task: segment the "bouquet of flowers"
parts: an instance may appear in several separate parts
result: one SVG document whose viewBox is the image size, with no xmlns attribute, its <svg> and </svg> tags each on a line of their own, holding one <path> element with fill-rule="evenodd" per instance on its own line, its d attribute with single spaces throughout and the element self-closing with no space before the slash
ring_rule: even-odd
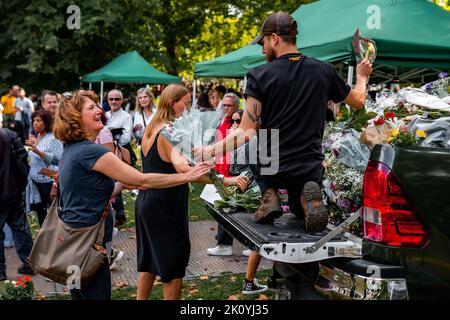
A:
<svg viewBox="0 0 450 320">
<path fill-rule="evenodd" d="M 35 296 L 35 290 L 34 285 L 30 276 L 24 276 L 23 279 L 18 277 L 16 281 L 12 281 L 6 280 L 4 283 L 4 294 L 1 295 L 1 299 L 6 300 L 33 300 Z"/>
<path fill-rule="evenodd" d="M 244 171 L 239 175 L 243 176 L 247 176 L 249 179 L 248 187 L 243 193 L 238 186 L 231 186 L 225 187 L 226 197 L 225 199 L 221 194 L 222 198 L 223 199 L 214 201 L 214 206 L 221 209 L 225 212 L 234 212 L 240 209 L 244 209 L 247 213 L 248 212 L 252 213 L 256 211 L 260 204 L 261 196 L 261 192 L 259 187 L 254 179 L 250 171 Z"/>
<path fill-rule="evenodd" d="M 361 37 L 361 34 L 359 28 L 358 28 L 353 36 L 352 44 L 354 49 L 355 54 L 358 64 L 361 60 L 366 59 L 368 59 L 372 64 L 376 58 L 377 54 L 377 50 L 375 42 L 372 39 L 366 38 Z"/>
<path fill-rule="evenodd" d="M 223 114 L 223 108 L 219 108 L 214 111 L 209 111 L 203 112 L 196 109 L 192 109 L 184 111 L 181 117 L 170 123 L 165 126 L 162 131 L 163 136 L 182 154 L 186 157 L 191 164 L 196 164 L 192 151 L 193 147 L 200 147 L 204 145 L 208 145 L 214 143 L 218 125 L 222 118 Z"/>
<path fill-rule="evenodd" d="M 217 131 L 217 127 L 223 116 L 223 107 L 219 107 L 214 111 L 201 111 L 197 109 L 192 109 L 184 111 L 181 117 L 170 123 L 165 126 L 162 131 L 163 136 L 192 164 L 197 164 L 192 152 L 193 148 L 213 144 L 215 141 Z M 209 173 L 209 177 L 213 182 L 221 197 L 225 200 L 229 197 L 223 183 L 223 175 L 217 174 L 215 170 L 211 170 Z"/>
</svg>

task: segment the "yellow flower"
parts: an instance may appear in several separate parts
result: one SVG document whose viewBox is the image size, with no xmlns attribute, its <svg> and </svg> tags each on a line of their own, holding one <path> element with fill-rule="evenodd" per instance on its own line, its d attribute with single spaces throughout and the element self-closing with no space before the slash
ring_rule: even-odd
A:
<svg viewBox="0 0 450 320">
<path fill-rule="evenodd" d="M 386 140 L 389 142 L 391 142 L 393 139 L 393 137 L 391 136 Z"/>
<path fill-rule="evenodd" d="M 422 138 L 425 138 L 427 135 L 423 130 L 419 129 L 416 131 L 416 135 L 417 135 Z"/>
<path fill-rule="evenodd" d="M 399 128 L 395 128 L 391 133 L 392 137 L 394 137 L 398 136 L 399 132 Z"/>
</svg>

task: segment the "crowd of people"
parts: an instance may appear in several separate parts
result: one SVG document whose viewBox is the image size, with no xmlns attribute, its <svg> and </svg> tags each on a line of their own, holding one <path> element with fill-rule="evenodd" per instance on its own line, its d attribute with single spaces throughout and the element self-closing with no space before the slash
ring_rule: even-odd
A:
<svg viewBox="0 0 450 320">
<path fill-rule="evenodd" d="M 25 212 L 34 209 L 39 222 L 42 227 L 55 194 L 61 211 L 61 219 L 73 229 L 96 225 L 102 218 L 106 218 L 104 238 L 98 245 L 109 257 L 110 262 L 116 261 L 120 253 L 111 248 L 114 227 L 123 224 L 126 218 L 121 193 L 123 189 L 140 189 L 135 205 L 138 278 L 137 299 L 148 299 L 157 275 L 164 284 L 164 299 L 179 299 L 190 254 L 188 223 L 188 182 L 212 183 L 207 173 L 213 168 L 224 176 L 224 185 L 237 185 L 242 191 L 247 188 L 248 177 L 240 175 L 245 169 L 251 171 L 262 192 L 262 201 L 254 216 L 254 222 L 270 224 L 283 214 L 277 189 L 287 189 L 290 209 L 299 219 L 304 219 L 307 232 L 318 232 L 325 228 L 328 218 L 320 187 L 323 172 L 321 143 L 329 102 L 339 103 L 344 101 L 353 108 L 361 108 L 364 103 L 371 64 L 365 59 L 357 67 L 357 80 L 355 88 L 350 88 L 330 64 L 307 57 L 298 52 L 296 45 L 297 23 L 289 14 L 277 12 L 266 19 L 257 38 L 252 43 L 260 45 L 268 63 L 248 72 L 244 111 L 239 95 L 221 85 L 203 89 L 194 100 L 188 87 L 174 84 L 155 90 L 145 86 L 137 91 L 134 108 L 124 108 L 124 95 L 119 89 L 107 91 L 105 104 L 100 106 L 98 97 L 93 91 L 83 90 L 58 94 L 53 91 L 43 91 L 39 104 L 27 97 L 24 89 L 14 84 L 1 99 L 4 129 L 0 129 L 1 180 L 0 233 L 0 280 L 6 280 L 4 251 L 5 223 L 11 228 L 16 250 L 23 264 L 18 273 L 30 274 L 34 272 L 27 262 L 33 243 Z M 223 107 L 223 117 L 217 129 L 218 142 L 193 150 L 200 163 L 193 167 L 160 133 L 165 124 L 178 118 L 191 107 L 192 101 L 196 102 L 195 107 L 206 113 Z M 266 175 L 262 164 L 271 162 L 260 154 L 256 164 L 247 163 L 249 143 L 256 138 L 248 132 L 276 129 L 279 133 L 278 170 Z M 89 284 L 71 290 L 72 299 L 111 299 L 110 265 L 103 264 Z M 30 168 L 27 186 L 19 186 L 13 174 L 12 141 L 7 129 L 15 131 L 18 141 L 27 146 Z M 246 250 L 243 254 L 250 256 L 242 294 L 262 293 L 268 287 L 258 283 L 255 277 L 261 256 L 255 251 Z M 231 255 L 232 238 L 219 224 L 217 235 L 217 245 L 205 252 L 210 255 Z M 142 172 L 135 169 L 137 157 L 132 146 L 133 138 L 140 147 L 142 162 Z"/>
<path fill-rule="evenodd" d="M 191 107 L 191 93 L 185 86 L 171 85 L 164 88 L 157 100 L 149 86 L 137 89 L 134 112 L 128 112 L 123 109 L 124 99 L 121 90 L 113 89 L 106 93 L 107 108 L 101 108 L 95 92 L 84 90 L 61 94 L 47 90 L 43 91 L 39 104 L 34 103 L 23 95 L 24 90 L 15 84 L 2 99 L 3 104 L 15 106 L 15 114 L 21 113 L 21 118 L 6 113 L 1 126 L 12 131 L 27 149 L 30 168 L 27 184 L 23 191 L 4 186 L 0 198 L 6 205 L 0 223 L 0 262 L 0 281 L 7 279 L 4 255 L 4 248 L 14 246 L 23 264 L 17 272 L 25 274 L 33 274 L 33 270 L 27 261 L 33 242 L 26 214 L 34 210 L 41 228 L 55 196 L 56 181 L 59 188 L 59 201 L 64 222 L 75 228 L 81 228 L 97 223 L 106 204 L 110 204 L 111 208 L 107 220 L 103 244 L 110 260 L 109 268 L 105 265 L 90 284 L 79 290 L 71 290 L 73 299 L 109 299 L 111 290 L 110 270 L 124 254 L 111 246 L 113 235 L 126 219 L 121 193 L 123 188 L 140 189 L 136 204 L 138 299 L 147 299 L 157 275 L 165 282 L 164 299 L 176 299 L 180 297 L 182 282 L 190 255 L 190 245 L 188 231 L 187 182 L 193 181 L 211 183 L 205 174 L 213 166 L 205 164 L 192 168 L 182 156 L 172 152 L 172 146 L 159 135 L 162 125 L 179 117 L 183 111 Z M 213 111 L 222 103 L 226 104 L 227 98 L 215 93 L 226 91 L 225 87 L 221 86 L 207 94 L 210 109 L 201 111 Z M 224 133 L 230 126 L 230 116 L 239 109 L 240 99 L 230 92 L 234 106 L 224 106 L 226 110 Z M 137 157 L 132 146 L 133 142 L 142 147 L 142 173 L 148 173 L 147 178 L 134 169 Z M 236 184 L 244 191 L 247 181 L 245 177 L 227 177 L 224 182 L 228 185 Z M 11 152 L 6 152 L 9 144 L 5 143 L 2 155 L 5 172 L 10 171 L 6 159 L 11 157 Z M 128 151 L 131 156 L 128 164 L 118 153 L 119 148 Z M 6 176 L 1 178 L 5 185 L 13 182 L 16 177 L 12 175 Z M 227 167 L 226 160 L 221 160 L 217 167 Z M 31 125 L 24 125 L 27 116 Z"/>
</svg>

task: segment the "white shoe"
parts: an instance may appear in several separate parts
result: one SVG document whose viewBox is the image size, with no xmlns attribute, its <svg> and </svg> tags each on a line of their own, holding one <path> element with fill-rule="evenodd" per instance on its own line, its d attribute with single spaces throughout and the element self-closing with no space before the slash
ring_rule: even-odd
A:
<svg viewBox="0 0 450 320">
<path fill-rule="evenodd" d="M 252 252 L 252 251 L 251 249 L 247 249 L 242 251 L 242 255 L 245 256 L 249 257 Z"/>
<path fill-rule="evenodd" d="M 118 228 L 114 227 L 113 230 L 113 237 L 115 237 L 118 233 L 119 232 Z"/>
<path fill-rule="evenodd" d="M 231 256 L 232 254 L 232 246 L 230 245 L 217 245 L 216 247 L 212 248 L 208 248 L 207 251 L 208 255 L 219 256 Z"/>
<path fill-rule="evenodd" d="M 118 261 L 119 261 L 123 258 L 124 254 L 124 252 L 120 250 L 112 249 L 114 251 L 111 258 L 110 263 L 110 270 L 113 270 L 117 265 Z"/>
</svg>

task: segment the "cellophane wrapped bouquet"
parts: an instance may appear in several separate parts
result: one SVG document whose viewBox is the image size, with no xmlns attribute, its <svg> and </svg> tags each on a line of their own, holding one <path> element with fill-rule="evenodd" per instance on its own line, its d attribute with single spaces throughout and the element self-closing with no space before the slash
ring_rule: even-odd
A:
<svg viewBox="0 0 450 320">
<path fill-rule="evenodd" d="M 183 112 L 182 116 L 170 123 L 166 124 L 162 131 L 163 136 L 192 164 L 196 164 L 197 162 L 192 152 L 193 148 L 212 144 L 216 141 L 217 135 L 217 127 L 223 116 L 223 108 L 219 107 L 214 111 L 201 111 L 195 108 L 192 108 Z M 223 175 L 217 174 L 214 170 L 210 170 L 209 176 L 222 198 L 226 199 L 227 195 L 223 182 Z"/>
</svg>

